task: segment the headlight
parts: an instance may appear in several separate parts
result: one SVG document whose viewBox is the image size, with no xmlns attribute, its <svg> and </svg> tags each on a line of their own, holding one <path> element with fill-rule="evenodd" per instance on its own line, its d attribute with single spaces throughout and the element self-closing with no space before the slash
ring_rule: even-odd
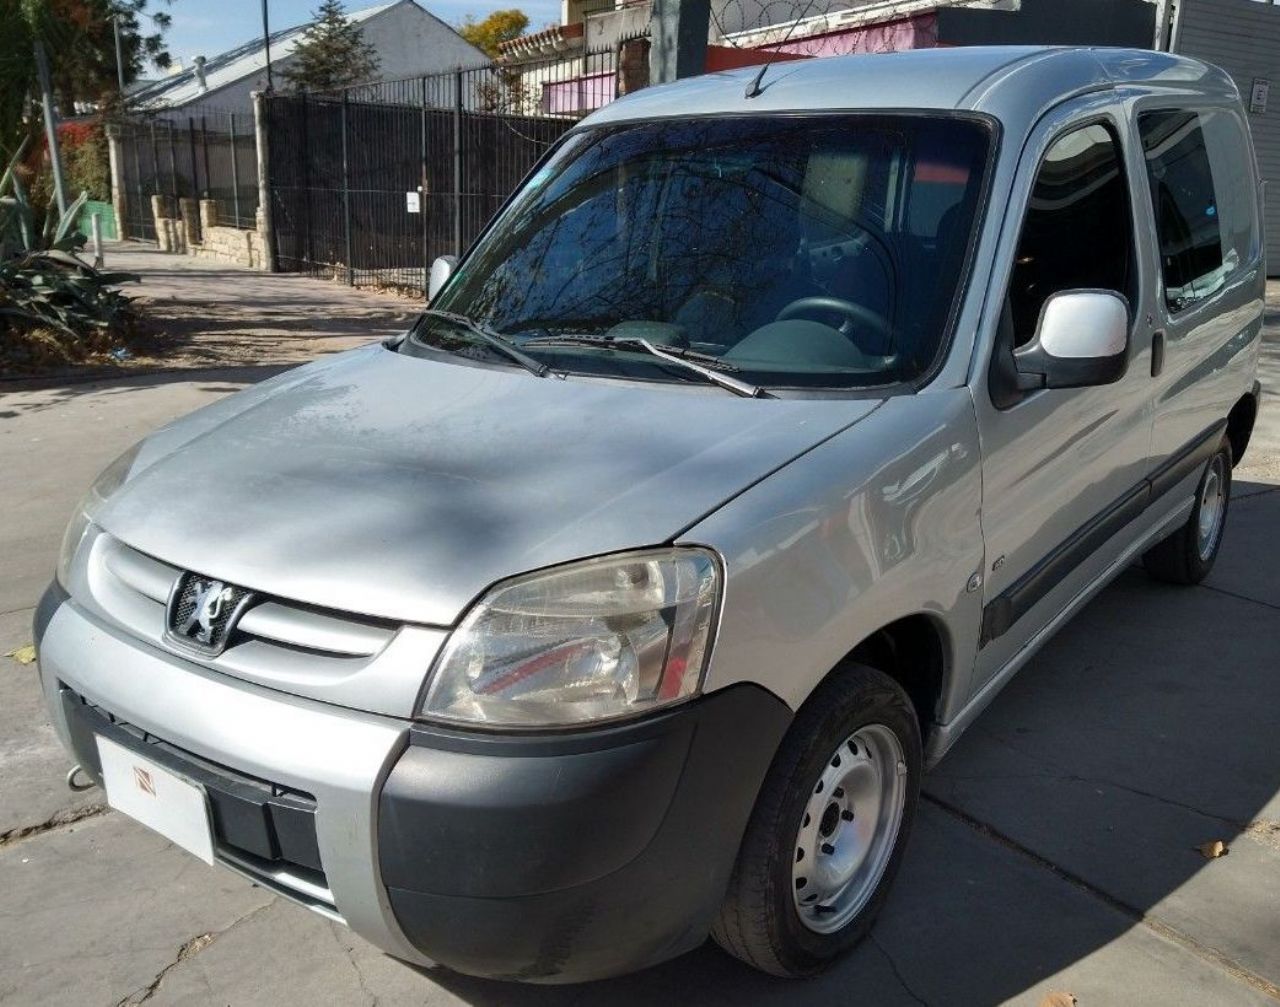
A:
<svg viewBox="0 0 1280 1007">
<path fill-rule="evenodd" d="M 70 568 L 78 548 L 96 513 L 125 481 L 142 446 L 140 441 L 117 458 L 100 474 L 78 503 L 63 537 L 56 572 L 57 580 L 65 590 L 68 586 Z"/>
<path fill-rule="evenodd" d="M 689 548 L 637 552 L 587 561 L 501 583 L 477 604 L 452 635 L 434 668 L 421 713 L 433 719 L 508 727 L 540 727 L 586 723 L 636 714 L 693 696 L 700 686 L 719 600 L 720 574 L 716 558 L 706 550 Z"/>
</svg>

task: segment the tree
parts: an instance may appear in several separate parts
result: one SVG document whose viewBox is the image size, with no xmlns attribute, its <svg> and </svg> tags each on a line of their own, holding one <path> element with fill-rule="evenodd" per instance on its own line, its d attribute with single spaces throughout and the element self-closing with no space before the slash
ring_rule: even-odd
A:
<svg viewBox="0 0 1280 1007">
<path fill-rule="evenodd" d="M 313 23 L 306 29 L 289 65 L 282 74 L 296 90 L 328 90 L 370 80 L 377 73 L 379 61 L 375 48 L 365 41 L 359 26 L 351 23 L 344 14 L 340 0 L 324 0 L 315 12 Z"/>
<path fill-rule="evenodd" d="M 135 80 L 151 65 L 165 69 L 171 62 L 162 37 L 171 20 L 165 11 L 148 12 L 148 0 L 0 0 L 0 97 L 0 155 L 10 155 L 26 137 L 39 130 L 39 123 L 29 113 L 38 96 L 33 49 L 36 40 L 43 42 L 51 67 L 52 84 L 61 115 L 72 116 L 78 103 L 102 107 L 118 91 L 113 16 L 119 19 L 126 84 Z"/>
<path fill-rule="evenodd" d="M 529 17 L 519 9 L 514 8 L 495 11 L 479 22 L 472 16 L 468 15 L 458 27 L 459 34 L 468 42 L 495 58 L 500 55 L 499 44 L 522 36 L 529 25 Z"/>
</svg>

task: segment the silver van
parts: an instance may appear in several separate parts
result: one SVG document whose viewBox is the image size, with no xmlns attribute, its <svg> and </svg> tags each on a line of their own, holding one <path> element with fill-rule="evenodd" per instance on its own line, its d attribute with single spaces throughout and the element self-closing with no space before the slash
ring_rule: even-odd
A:
<svg viewBox="0 0 1280 1007">
<path fill-rule="evenodd" d="M 1192 585 L 1210 570 L 1223 537 L 1233 472 L 1254 426 L 1264 282 L 1254 157 L 1237 90 L 1221 70 L 1165 53 L 1116 50 L 980 48 L 806 61 L 711 75 L 640 92 L 599 110 L 558 142 L 461 261 L 435 264 L 431 306 L 406 335 L 295 369 L 162 428 L 108 467 L 77 509 L 35 626 L 48 711 L 71 754 L 115 806 L 195 853 L 349 926 L 393 956 L 472 974 L 540 983 L 603 978 L 673 957 L 713 936 L 728 953 L 777 976 L 813 975 L 868 933 L 902 858 L 924 773 L 1055 631 L 1121 569 L 1139 559 L 1162 580 Z"/>
</svg>

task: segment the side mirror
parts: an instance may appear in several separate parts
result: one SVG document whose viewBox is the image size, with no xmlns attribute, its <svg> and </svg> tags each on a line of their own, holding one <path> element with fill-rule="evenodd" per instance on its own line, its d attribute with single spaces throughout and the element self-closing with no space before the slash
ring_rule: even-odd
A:
<svg viewBox="0 0 1280 1007">
<path fill-rule="evenodd" d="M 1034 340 L 1013 353 L 1019 390 L 1076 388 L 1114 383 L 1123 377 L 1127 368 L 1130 320 L 1128 302 L 1114 290 L 1067 290 L 1051 295 L 1043 306 Z"/>
<path fill-rule="evenodd" d="M 457 266 L 458 258 L 453 255 L 444 255 L 435 259 L 432 264 L 429 277 L 428 294 L 428 302 L 433 301 L 452 275 Z"/>
</svg>

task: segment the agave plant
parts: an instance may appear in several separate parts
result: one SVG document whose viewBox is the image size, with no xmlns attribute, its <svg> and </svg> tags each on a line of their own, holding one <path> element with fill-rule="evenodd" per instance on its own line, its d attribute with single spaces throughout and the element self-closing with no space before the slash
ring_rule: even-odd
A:
<svg viewBox="0 0 1280 1007">
<path fill-rule="evenodd" d="M 129 321 L 129 299 L 113 288 L 119 283 L 140 280 L 136 274 L 100 272 L 75 254 L 87 240 L 76 228 L 77 217 L 86 199 L 85 192 L 60 215 L 51 211 L 45 215 L 44 227 L 37 229 L 36 216 L 17 169 L 22 153 L 20 148 L 0 179 L 0 332 L 45 327 L 78 339 L 99 332 L 119 330 Z"/>
</svg>

